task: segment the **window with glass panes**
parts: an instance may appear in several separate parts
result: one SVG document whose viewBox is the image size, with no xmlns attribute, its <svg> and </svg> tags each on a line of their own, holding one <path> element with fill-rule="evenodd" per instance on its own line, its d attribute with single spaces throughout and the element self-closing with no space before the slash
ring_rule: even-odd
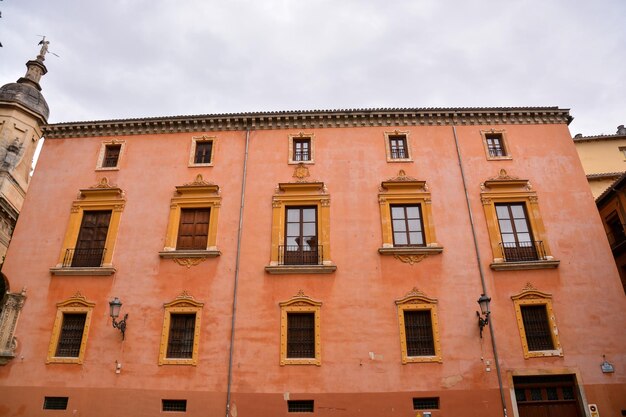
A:
<svg viewBox="0 0 626 417">
<path fill-rule="evenodd" d="M 213 142 L 211 141 L 197 141 L 195 144 L 195 148 L 194 163 L 199 164 L 207 164 L 211 163 L 211 161 Z"/>
<path fill-rule="evenodd" d="M 486 134 L 485 138 L 487 145 L 488 152 L 490 157 L 500 157 L 507 156 L 506 150 L 504 146 L 504 142 L 503 138 L 501 134 Z"/>
<path fill-rule="evenodd" d="M 286 207 L 285 238 L 285 244 L 283 250 L 284 264 L 318 264 L 318 258 L 317 219 L 317 206 L 305 206 L 303 207 Z"/>
<path fill-rule="evenodd" d="M 302 161 L 311 161 L 311 138 L 293 138 L 293 161 L 297 162 Z"/>
<path fill-rule="evenodd" d="M 524 203 L 504 203 L 495 205 L 501 238 L 501 244 L 506 261 L 516 261 L 537 260 L 538 256 L 528 220 L 526 211 L 526 207 Z"/>
<path fill-rule="evenodd" d="M 423 228 L 421 209 L 420 205 L 390 205 L 394 246 L 424 246 L 425 242 Z"/>
<path fill-rule="evenodd" d="M 407 141 L 405 135 L 391 135 L 388 137 L 389 143 L 389 149 L 390 155 L 389 155 L 391 159 L 408 159 Z"/>
<path fill-rule="evenodd" d="M 112 144 L 110 145 L 106 145 L 105 148 L 104 159 L 103 157 L 102 166 L 104 168 L 113 168 L 117 166 L 121 150 L 121 144 Z"/>
</svg>

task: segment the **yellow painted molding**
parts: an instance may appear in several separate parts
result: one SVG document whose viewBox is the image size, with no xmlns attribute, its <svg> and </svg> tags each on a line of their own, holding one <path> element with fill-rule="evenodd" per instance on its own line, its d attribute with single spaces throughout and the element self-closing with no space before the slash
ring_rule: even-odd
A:
<svg viewBox="0 0 626 417">
<path fill-rule="evenodd" d="M 281 316 L 280 365 L 312 365 L 321 366 L 321 348 L 320 313 L 322 302 L 316 301 L 306 295 L 301 289 L 297 294 L 290 299 L 279 303 L 281 310 Z M 315 339 L 315 358 L 287 358 L 288 313 L 314 313 Z"/>
<path fill-rule="evenodd" d="M 435 362 L 442 363 L 441 343 L 438 322 L 437 300 L 427 296 L 416 288 L 414 288 L 402 298 L 395 301 L 397 308 L 399 327 L 402 364 L 413 363 Z M 422 356 L 408 356 L 405 321 L 404 316 L 404 311 L 429 311 L 430 315 L 433 334 L 434 355 Z"/>
<path fill-rule="evenodd" d="M 57 311 L 54 324 L 47 355 L 46 363 L 79 364 L 83 364 L 85 354 L 91 319 L 95 303 L 87 301 L 86 298 L 77 292 L 76 294 L 68 299 L 57 304 Z M 65 314 L 79 314 L 83 312 L 86 316 L 79 353 L 77 357 L 57 357 L 56 353 L 61 333 L 62 326 Z"/>
<path fill-rule="evenodd" d="M 171 302 L 163 304 L 165 309 L 161 340 L 159 350 L 158 365 L 189 365 L 196 366 L 198 362 L 198 355 L 201 327 L 201 317 L 202 309 L 204 304 L 197 301 L 185 291 Z M 169 339 L 171 318 L 172 314 L 195 314 L 194 340 L 193 345 L 192 358 L 167 358 L 167 351 Z"/>
</svg>

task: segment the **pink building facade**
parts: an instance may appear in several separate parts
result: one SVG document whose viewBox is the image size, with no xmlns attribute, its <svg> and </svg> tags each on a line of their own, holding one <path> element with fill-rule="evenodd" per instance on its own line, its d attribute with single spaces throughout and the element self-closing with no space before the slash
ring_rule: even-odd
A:
<svg viewBox="0 0 626 417">
<path fill-rule="evenodd" d="M 239 114 L 67 123 L 45 126 L 46 140 L 2 271 L 11 294 L 25 292 L 25 301 L 5 330 L 15 336 L 15 356 L 0 368 L 0 415 L 137 416 L 180 414 L 192 416 L 286 416 L 308 412 L 320 416 L 620 416 L 626 411 L 626 301 L 608 242 L 567 126 L 570 119 L 567 109 L 541 108 L 352 110 Z M 116 297 L 123 303 L 117 324 L 128 314 L 124 336 L 112 326 L 109 302 Z M 481 293 L 490 299 L 488 321 L 480 328 L 476 311 Z"/>
</svg>

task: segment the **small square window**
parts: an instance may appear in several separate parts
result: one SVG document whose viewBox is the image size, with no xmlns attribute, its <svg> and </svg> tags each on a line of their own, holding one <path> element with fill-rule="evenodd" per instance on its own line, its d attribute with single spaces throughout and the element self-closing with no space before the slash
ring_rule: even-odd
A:
<svg viewBox="0 0 626 417">
<path fill-rule="evenodd" d="M 186 412 L 187 404 L 187 400 L 182 400 L 162 399 L 162 412 Z"/>
<path fill-rule="evenodd" d="M 314 413 L 314 400 L 288 400 L 288 413 Z"/>
<path fill-rule="evenodd" d="M 125 148 L 125 141 L 113 140 L 112 141 L 102 142 L 98 158 L 96 169 L 99 170 L 119 170 L 119 164 Z"/>
<path fill-rule="evenodd" d="M 393 132 L 385 132 L 385 145 L 388 162 L 411 162 L 411 158 L 408 135 L 408 132 L 403 132 L 395 131 Z"/>
<path fill-rule="evenodd" d="M 217 142 L 215 137 L 210 137 L 206 135 L 204 135 L 197 137 L 192 137 L 192 144 L 189 159 L 189 167 L 198 167 L 213 166 L 215 155 Z"/>
<path fill-rule="evenodd" d="M 314 163 L 314 136 L 309 133 L 300 132 L 299 134 L 289 135 L 289 164 L 297 164 L 301 163 L 306 164 L 310 164 Z"/>
<path fill-rule="evenodd" d="M 509 150 L 506 141 L 505 130 L 499 130 L 491 129 L 487 131 L 481 131 L 481 133 L 486 154 L 488 160 L 494 160 L 511 159 Z"/>
<path fill-rule="evenodd" d="M 68 397 L 50 397 L 46 396 L 44 399 L 43 410 L 66 410 L 68 402 Z"/>
</svg>

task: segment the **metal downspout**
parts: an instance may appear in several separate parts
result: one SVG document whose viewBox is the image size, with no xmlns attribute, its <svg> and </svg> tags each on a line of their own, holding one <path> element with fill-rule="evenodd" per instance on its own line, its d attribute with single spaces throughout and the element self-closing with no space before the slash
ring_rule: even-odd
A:
<svg viewBox="0 0 626 417">
<path fill-rule="evenodd" d="M 485 280 L 475 228 L 472 210 L 471 209 L 467 186 L 462 163 L 462 159 L 455 125 L 453 119 L 452 124 L 453 132 L 457 154 L 465 195 L 474 244 L 483 293 L 488 296 Z M 489 316 L 489 326 L 492 347 L 494 355 L 500 394 L 504 417 L 507 417 L 507 411 L 501 372 L 494 331 L 493 328 L 493 317 Z"/>
<path fill-rule="evenodd" d="M 232 312 L 231 331 L 228 372 L 226 410 L 226 417 L 229 417 L 230 413 L 231 392 L 233 368 L 233 357 L 235 334 L 235 325 L 237 301 L 237 296 L 239 273 L 241 247 L 242 235 L 243 217 L 245 198 L 246 177 L 249 148 L 250 128 L 248 127 L 246 131 L 246 137 L 241 192 L 240 208 L 237 243 L 236 258 L 234 283 Z"/>
</svg>

